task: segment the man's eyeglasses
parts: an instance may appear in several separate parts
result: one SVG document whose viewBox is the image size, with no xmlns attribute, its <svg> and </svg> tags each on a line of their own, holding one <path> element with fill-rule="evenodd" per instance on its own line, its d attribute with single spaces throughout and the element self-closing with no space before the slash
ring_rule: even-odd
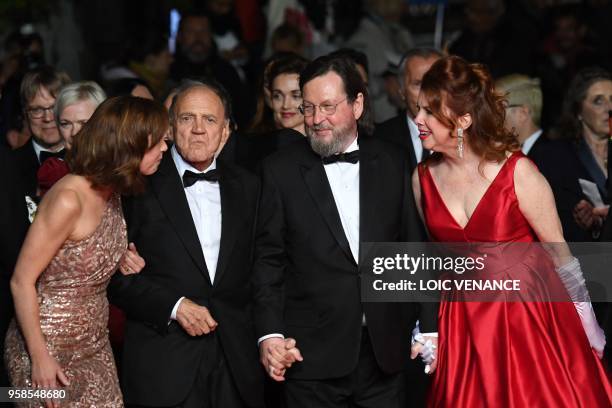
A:
<svg viewBox="0 0 612 408">
<path fill-rule="evenodd" d="M 348 99 L 348 97 L 334 104 L 326 103 L 319 105 L 312 104 L 308 103 L 303 103 L 299 108 L 300 113 L 306 117 L 314 116 L 315 109 L 317 106 L 321 113 L 327 116 L 333 115 L 336 112 L 337 106 Z"/>
<path fill-rule="evenodd" d="M 53 113 L 54 106 L 51 106 L 47 107 L 36 107 L 28 108 L 27 111 L 29 115 L 32 119 L 39 119 L 43 117 L 48 110 L 51 113 Z"/>
</svg>

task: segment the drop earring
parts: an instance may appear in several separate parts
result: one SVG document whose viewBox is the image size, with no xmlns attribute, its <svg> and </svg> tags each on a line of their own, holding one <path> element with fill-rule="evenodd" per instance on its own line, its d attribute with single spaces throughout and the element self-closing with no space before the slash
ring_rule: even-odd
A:
<svg viewBox="0 0 612 408">
<path fill-rule="evenodd" d="M 463 128 L 459 127 L 457 130 L 457 136 L 458 140 L 457 149 L 458 156 L 459 158 L 463 158 Z"/>
</svg>

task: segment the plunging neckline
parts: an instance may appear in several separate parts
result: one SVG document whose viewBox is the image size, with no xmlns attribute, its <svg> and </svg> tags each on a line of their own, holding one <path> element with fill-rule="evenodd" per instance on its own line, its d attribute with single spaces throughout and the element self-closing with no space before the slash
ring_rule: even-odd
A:
<svg viewBox="0 0 612 408">
<path fill-rule="evenodd" d="M 457 227 L 463 231 L 467 230 L 472 220 L 475 216 L 481 206 L 481 204 L 485 199 L 487 197 L 493 186 L 500 177 L 500 176 L 505 170 L 509 161 L 510 161 L 517 152 L 513 152 L 510 156 L 508 156 L 498 172 L 491 183 L 486 189 L 482 196 L 475 207 L 471 215 L 464 226 L 459 223 L 448 207 L 442 196 L 434 179 L 430 172 L 429 168 L 425 166 L 426 173 L 429 178 L 434 190 L 440 201 L 444 210 Z"/>
</svg>

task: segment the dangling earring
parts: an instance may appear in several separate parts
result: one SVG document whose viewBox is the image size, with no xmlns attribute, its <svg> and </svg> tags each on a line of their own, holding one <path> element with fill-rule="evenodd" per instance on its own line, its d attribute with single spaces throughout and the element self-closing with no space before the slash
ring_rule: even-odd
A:
<svg viewBox="0 0 612 408">
<path fill-rule="evenodd" d="M 457 130 L 457 135 L 458 139 L 457 150 L 458 156 L 459 158 L 463 158 L 463 128 L 459 127 Z"/>
</svg>

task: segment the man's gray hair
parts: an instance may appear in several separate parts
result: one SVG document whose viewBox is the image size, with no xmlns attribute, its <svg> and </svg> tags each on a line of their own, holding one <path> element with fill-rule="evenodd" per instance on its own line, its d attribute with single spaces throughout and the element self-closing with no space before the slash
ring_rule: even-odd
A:
<svg viewBox="0 0 612 408">
<path fill-rule="evenodd" d="M 413 58 L 418 57 L 426 59 L 432 57 L 436 57 L 440 58 L 444 57 L 444 53 L 434 48 L 426 47 L 418 47 L 410 50 L 405 53 L 401 58 L 397 75 L 401 88 L 404 89 L 404 75 L 406 67 L 409 61 Z"/>
<path fill-rule="evenodd" d="M 229 120 L 230 126 L 230 130 L 235 130 L 235 123 L 233 119 L 233 116 L 230 96 L 226 89 L 219 83 L 215 80 L 206 78 L 197 80 L 191 79 L 187 79 L 183 80 L 177 89 L 173 97 L 169 110 L 170 123 L 174 126 L 176 123 L 177 107 L 177 103 L 180 99 L 183 96 L 187 93 L 196 88 L 204 87 L 209 89 L 215 93 L 220 99 L 224 107 L 225 119 Z"/>
<path fill-rule="evenodd" d="M 60 92 L 57 95 L 56 102 L 54 108 L 54 115 L 56 123 L 59 125 L 60 115 L 66 107 L 82 101 L 89 101 L 93 103 L 96 108 L 106 99 L 106 95 L 102 88 L 95 82 L 91 81 L 81 81 L 68 84 L 61 88 Z"/>
</svg>

